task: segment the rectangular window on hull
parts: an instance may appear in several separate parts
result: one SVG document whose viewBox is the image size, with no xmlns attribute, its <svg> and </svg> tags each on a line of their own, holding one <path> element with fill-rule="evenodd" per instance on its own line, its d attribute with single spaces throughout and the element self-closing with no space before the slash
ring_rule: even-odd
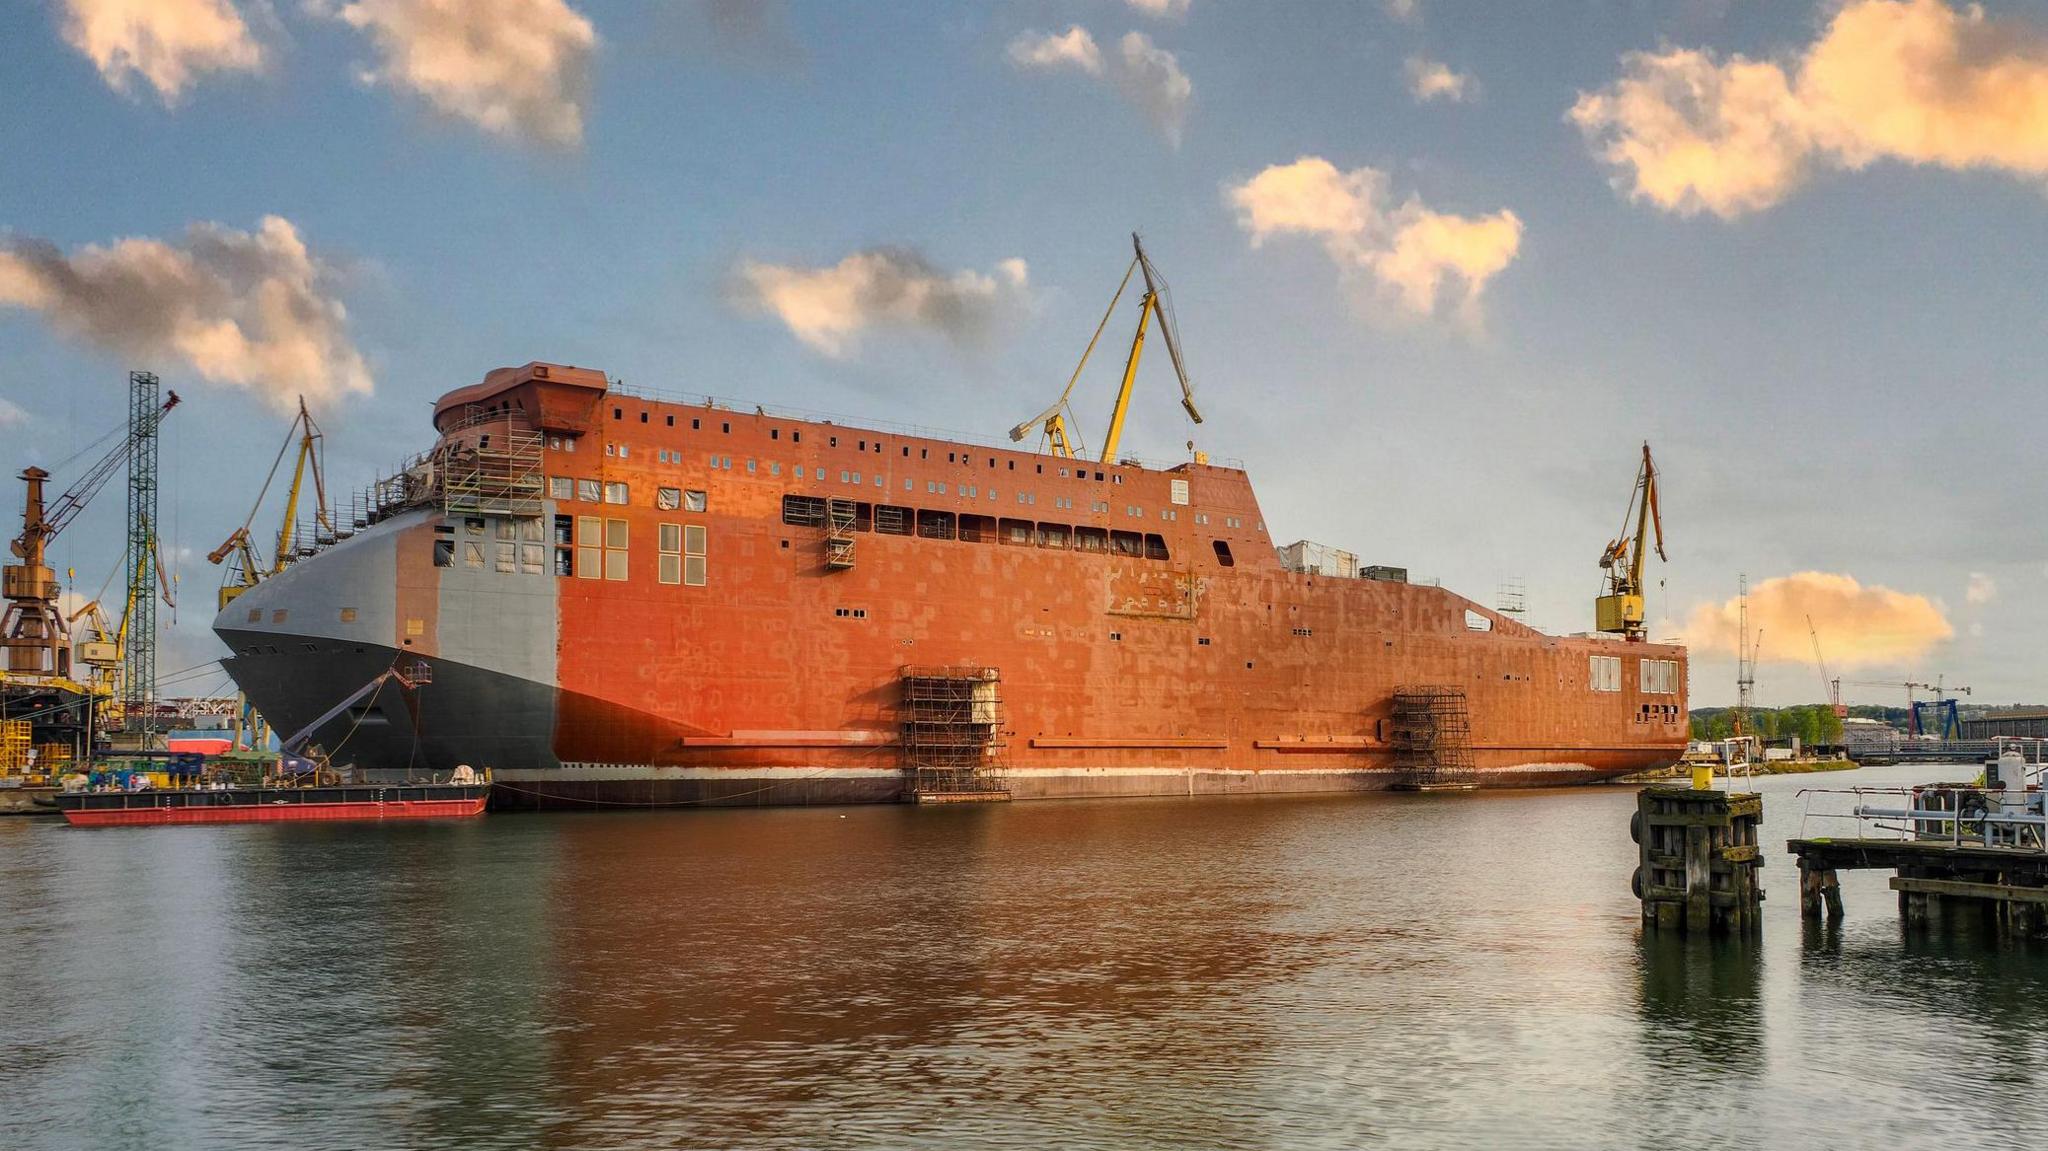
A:
<svg viewBox="0 0 2048 1151">
<path fill-rule="evenodd" d="M 1599 692 L 1621 692 L 1621 658 L 1617 656 L 1596 656 L 1589 656 L 1589 684 L 1592 691 Z"/>
<path fill-rule="evenodd" d="M 707 529 L 702 525 L 685 525 L 683 530 L 684 568 L 684 583 L 688 586 L 704 586 L 706 582 L 708 541 Z"/>
<path fill-rule="evenodd" d="M 823 524 L 826 510 L 825 500 L 818 497 L 795 495 L 784 495 L 782 505 L 782 519 L 785 524 L 796 526 L 815 527 Z"/>
<path fill-rule="evenodd" d="M 576 520 L 576 544 L 574 566 L 575 575 L 580 578 L 596 580 L 603 576 L 603 520 L 594 516 L 578 516 Z"/>
<path fill-rule="evenodd" d="M 1677 694 L 1677 661 L 1644 659 L 1639 664 L 1639 690 L 1646 694 Z"/>
<path fill-rule="evenodd" d="M 658 524 L 658 581 L 663 584 L 674 585 L 683 583 L 684 557 L 682 553 L 685 530 L 684 525 L 673 523 Z M 701 533 L 702 527 L 694 527 L 695 531 Z"/>
</svg>

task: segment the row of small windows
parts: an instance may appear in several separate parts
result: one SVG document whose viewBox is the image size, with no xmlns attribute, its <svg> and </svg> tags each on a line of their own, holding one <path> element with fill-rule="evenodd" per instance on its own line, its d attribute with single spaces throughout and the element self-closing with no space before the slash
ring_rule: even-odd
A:
<svg viewBox="0 0 2048 1151">
<path fill-rule="evenodd" d="M 1158 560 L 1169 559 L 1168 547 L 1160 535 L 968 514 L 789 494 L 783 496 L 782 519 L 786 525 L 822 528 L 829 518 L 838 523 L 850 523 L 852 530 L 902 536 L 980 542 L 1132 556 Z"/>
<path fill-rule="evenodd" d="M 1063 466 L 1057 468 L 1057 476 L 1121 484 L 1125 481 L 1123 474 Z M 549 436 L 547 445 L 551 450 L 575 452 L 577 436 Z M 858 452 L 881 454 L 884 450 L 884 442 L 861 439 L 856 442 Z M 605 454 L 625 458 L 629 453 L 629 444 L 608 442 Z M 949 450 L 946 462 L 967 465 L 973 463 L 970 453 Z M 663 462 L 678 462 L 680 453 L 664 449 Z M 614 406 L 611 417 L 616 421 L 624 421 L 624 407 Z M 650 412 L 644 410 L 637 413 L 640 424 L 651 423 Z M 720 421 L 721 434 L 731 434 L 731 421 Z M 801 430 L 791 430 L 790 443 L 801 443 Z M 676 416 L 669 414 L 664 417 L 666 427 L 676 427 Z M 701 417 L 689 420 L 691 430 L 701 430 Z M 930 448 L 919 448 L 918 459 L 930 459 Z M 770 440 L 780 440 L 781 428 L 770 428 Z M 828 436 L 828 447 L 839 447 L 839 436 Z M 998 465 L 997 457 L 986 457 L 988 468 L 995 469 Z M 1016 471 L 1017 460 L 1005 460 L 1006 470 Z M 907 445 L 901 445 L 902 458 L 910 458 L 911 448 Z M 1036 474 L 1044 474 L 1044 463 L 1034 463 Z"/>
<path fill-rule="evenodd" d="M 463 526 L 465 538 L 458 538 L 454 524 L 437 525 L 432 559 L 436 567 L 455 568 L 459 554 L 462 566 L 480 570 L 491 564 L 493 553 L 498 573 L 543 574 L 552 551 L 553 575 L 623 582 L 629 578 L 630 524 L 623 518 L 556 515 L 553 522 L 552 550 L 541 537 L 540 519 L 497 519 L 490 535 L 496 536 L 494 553 L 486 550 L 486 525 L 483 517 L 467 517 Z M 702 587 L 706 582 L 708 557 L 707 530 L 704 525 L 665 523 L 657 524 L 657 582 Z"/>
<path fill-rule="evenodd" d="M 624 417 L 624 408 L 615 405 L 611 417 L 616 421 L 622 421 Z M 639 423 L 646 424 L 651 423 L 649 411 L 643 410 L 638 413 Z M 701 418 L 690 418 L 690 430 L 701 430 Z M 665 426 L 672 427 L 676 426 L 676 417 L 669 413 L 665 418 Z M 732 424 L 728 421 L 721 421 L 721 432 L 730 435 Z M 550 437 L 550 447 L 558 448 L 562 447 L 559 437 Z M 792 442 L 800 442 L 801 433 L 792 431 Z M 772 429 L 770 438 L 779 438 L 779 429 Z M 567 450 L 573 450 L 574 437 L 568 440 L 569 446 Z"/>
<path fill-rule="evenodd" d="M 459 565 L 474 570 L 491 569 L 504 574 L 544 574 L 547 558 L 538 520 L 496 519 L 494 527 L 488 526 L 484 517 L 465 517 L 460 540 L 454 524 L 437 525 L 433 548 L 433 559 L 436 567 L 451 568 Z"/>
<path fill-rule="evenodd" d="M 559 502 L 579 501 L 623 505 L 630 502 L 630 487 L 626 482 L 553 476 L 549 480 L 549 497 Z M 701 513 L 707 509 L 707 494 L 702 490 L 660 486 L 657 490 L 656 507 L 661 510 L 678 510 Z M 858 485 L 863 483 L 862 472 L 840 470 L 839 482 Z M 949 484 L 944 481 L 927 480 L 927 494 L 949 494 Z M 978 498 L 982 491 L 977 485 L 959 484 L 956 493 L 965 498 Z M 1147 513 L 1143 506 L 1125 505 L 1123 510 L 1126 517 L 1143 518 Z M 1020 505 L 1036 505 L 1035 492 L 1018 492 L 1015 497 Z M 1076 505 L 1071 498 L 1054 496 L 1054 507 L 1071 510 Z M 1109 513 L 1110 503 L 1091 500 L 1091 512 Z M 1169 521 L 1177 520 L 1177 512 L 1169 508 L 1159 510 L 1159 518 Z M 797 479 L 805 477 L 805 465 L 793 465 Z M 827 477 L 823 468 L 816 468 L 816 479 L 823 480 Z M 988 499 L 996 500 L 999 493 L 993 488 L 987 490 Z M 1208 516 L 1197 513 L 1197 524 L 1207 524 Z M 905 479 L 905 491 L 915 490 L 913 480 Z M 874 486 L 883 486 L 883 476 L 873 476 Z M 771 474 L 779 474 L 780 464 L 770 463 Z M 712 457 L 712 467 L 720 467 L 720 457 Z M 755 470 L 755 461 L 747 460 L 749 473 Z M 1229 516 L 1229 526 L 1237 526 L 1239 521 Z M 730 457 L 724 457 L 723 466 L 731 467 Z"/>
<path fill-rule="evenodd" d="M 568 477 L 555 476 L 549 478 L 549 497 L 558 502 L 569 502 L 573 499 L 583 502 L 625 505 L 629 503 L 630 492 L 628 484 L 616 481 L 604 482 L 593 479 L 572 479 Z M 702 514 L 707 508 L 707 493 L 702 490 L 663 486 L 657 488 L 655 506 L 661 510 L 680 510 Z"/>
</svg>

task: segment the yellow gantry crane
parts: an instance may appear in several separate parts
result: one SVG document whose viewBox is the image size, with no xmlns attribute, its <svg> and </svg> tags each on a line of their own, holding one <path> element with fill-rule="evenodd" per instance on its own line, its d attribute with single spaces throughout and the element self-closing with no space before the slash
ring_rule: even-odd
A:
<svg viewBox="0 0 2048 1151">
<path fill-rule="evenodd" d="M 1605 588 L 1596 600 L 1596 627 L 1600 632 L 1617 633 L 1633 643 L 1645 639 L 1644 565 L 1650 530 L 1654 527 L 1655 549 L 1660 561 L 1666 561 L 1654 461 L 1647 441 L 1643 446 L 1639 471 L 1619 536 L 1607 544 L 1600 560 Z M 1628 529 L 1631 518 L 1635 522 L 1632 534 Z"/>
<path fill-rule="evenodd" d="M 207 556 L 210 564 L 221 565 L 233 557 L 218 595 L 221 609 L 245 590 L 283 571 L 293 560 L 299 547 L 297 514 L 306 479 L 310 471 L 314 489 L 316 530 L 334 531 L 324 484 L 324 435 L 313 420 L 301 396 L 299 406 L 273 464 L 245 522 Z M 271 564 L 265 566 L 258 556 L 250 530 L 285 455 L 296 444 L 299 449 Z"/>
<path fill-rule="evenodd" d="M 1139 235 L 1132 233 L 1134 257 L 1062 394 L 1048 409 L 1014 427 L 1009 434 L 1012 441 L 1022 441 L 1035 427 L 1041 431 L 1041 447 L 1058 457 L 1075 458 L 1085 450 L 1076 436 L 1070 399 L 1079 378 L 1135 272 L 1142 272 L 1145 285 L 1138 322 L 1099 459 L 1102 463 L 1114 463 L 1129 408 L 1130 401 L 1150 322 L 1155 319 L 1174 366 L 1182 392 L 1182 405 L 1194 424 L 1204 421 L 1196 405 L 1172 321 L 1172 310 L 1164 277 L 1160 275 L 1143 250 Z"/>
</svg>

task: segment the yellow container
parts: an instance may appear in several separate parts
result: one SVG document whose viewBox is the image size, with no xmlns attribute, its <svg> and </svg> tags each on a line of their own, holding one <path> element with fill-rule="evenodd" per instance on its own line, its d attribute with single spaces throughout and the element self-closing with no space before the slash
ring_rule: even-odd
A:
<svg viewBox="0 0 2048 1151">
<path fill-rule="evenodd" d="M 28 769 L 28 754 L 31 743 L 31 723 L 25 720 L 0 721 L 0 774 L 20 774 Z"/>
<path fill-rule="evenodd" d="M 1618 632 L 1629 626 L 1643 623 L 1645 614 L 1644 596 L 1636 595 L 1604 595 L 1596 598 L 1596 629 L 1603 632 Z"/>
</svg>

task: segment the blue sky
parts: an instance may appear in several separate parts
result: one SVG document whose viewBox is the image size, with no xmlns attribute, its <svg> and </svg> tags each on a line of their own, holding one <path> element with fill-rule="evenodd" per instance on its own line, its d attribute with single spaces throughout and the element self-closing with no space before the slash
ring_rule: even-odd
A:
<svg viewBox="0 0 2048 1151">
<path fill-rule="evenodd" d="M 2048 550 L 2033 525 L 2029 428 L 2041 422 L 2043 149 L 2048 110 L 1946 83 L 1921 136 L 1891 136 L 1870 88 L 1913 89 L 1912 64 L 1869 51 L 1850 18 L 1884 22 L 1953 50 L 1932 81 L 1967 79 L 1988 59 L 2040 69 L 2044 5 L 1995 2 L 1983 19 L 1940 4 L 1320 4 L 1128 3 L 640 5 L 493 0 L 476 17 L 564 31 L 564 70 L 485 70 L 461 92 L 426 78 L 432 30 L 407 0 L 314 4 L 165 0 L 172 16 L 240 21 L 246 39 L 190 45 L 173 93 L 81 30 L 106 0 L 58 0 L 1 8 L 0 222 L 13 248 L 44 240 L 75 267 L 87 246 L 148 237 L 180 250 L 195 223 L 250 234 L 278 216 L 312 254 L 332 365 L 358 356 L 372 391 L 223 368 L 69 298 L 0 261 L 0 400 L 0 460 L 52 464 L 119 422 L 127 368 L 151 367 L 190 401 L 165 427 L 166 512 L 185 599 L 161 665 L 169 671 L 212 658 L 209 550 L 240 522 L 285 429 L 275 398 L 316 391 L 336 488 L 354 488 L 430 442 L 427 403 L 493 367 L 540 358 L 597 366 L 634 384 L 996 436 L 1056 396 L 1124 269 L 1133 228 L 1168 277 L 1206 421 L 1194 438 L 1251 469 L 1276 539 L 1318 538 L 1492 602 L 1498 583 L 1525 580 L 1532 622 L 1554 632 L 1588 628 L 1600 548 L 1619 522 L 1641 440 L 1661 461 L 1671 564 L 1653 570 L 1652 613 L 1697 637 L 1694 702 L 1726 702 L 1734 676 L 1698 609 L 1752 583 L 1814 570 L 1859 583 L 1781 583 L 1766 611 L 1764 702 L 1818 699 L 1804 614 L 1852 679 L 1953 678 L 1990 700 L 2039 699 Z M 860 311 L 837 348 L 806 340 L 751 288 L 745 268 L 780 268 L 803 291 L 855 253 L 881 251 L 958 293 L 980 323 L 966 336 L 926 315 Z M 1513 213 L 1513 250 L 1474 292 L 1453 266 L 1421 309 L 1383 271 L 1410 223 L 1500 220 Z M 1338 234 L 1316 203 L 1257 224 L 1239 189 L 1314 157 L 1370 202 L 1363 232 Z M 1172 461 L 1190 434 L 1162 355 L 1148 359 L 1126 450 Z M 89 594 L 118 562 L 119 501 L 110 495 L 57 546 Z M 1186 80 L 1176 128 L 1124 54 L 1135 31 Z M 1076 405 L 1095 443 L 1122 356 L 1098 353 Z M 1030 65 L 1019 50 L 1080 26 L 1097 61 Z M 1416 97 L 1411 58 L 1466 78 L 1463 99 Z M 1719 95 L 1668 116 L 1673 81 L 1706 78 Z M 1648 190 L 1687 155 L 1680 197 Z M 1606 117 L 1570 115 L 1587 93 L 1608 98 Z M 1850 687 L 1853 702 L 1900 702 L 1902 692 Z M 1619 140 L 1652 157 L 1633 167 L 1605 151 Z"/>
</svg>

